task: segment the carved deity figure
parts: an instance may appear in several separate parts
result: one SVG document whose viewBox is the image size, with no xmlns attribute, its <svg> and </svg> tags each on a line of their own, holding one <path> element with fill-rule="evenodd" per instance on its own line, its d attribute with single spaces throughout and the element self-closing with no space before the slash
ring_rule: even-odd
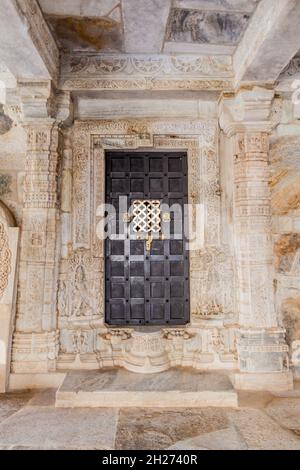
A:
<svg viewBox="0 0 300 470">
<path fill-rule="evenodd" d="M 92 315 L 94 312 L 94 306 L 92 300 L 92 296 L 89 289 L 86 278 L 85 273 L 83 266 L 78 266 L 76 270 L 72 299 L 73 309 L 73 315 L 78 317 L 88 315 Z"/>
</svg>

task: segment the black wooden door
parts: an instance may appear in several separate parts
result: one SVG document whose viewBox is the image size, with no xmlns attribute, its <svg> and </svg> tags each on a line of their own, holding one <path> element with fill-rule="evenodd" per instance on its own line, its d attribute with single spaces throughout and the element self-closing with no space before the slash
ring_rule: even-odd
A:
<svg viewBox="0 0 300 470">
<path fill-rule="evenodd" d="M 106 155 L 106 203 L 113 205 L 116 211 L 117 219 L 116 227 L 117 233 L 124 224 L 130 221 L 131 233 L 121 239 L 107 238 L 105 244 L 105 278 L 106 323 L 113 325 L 134 325 L 149 324 L 153 325 L 186 324 L 189 320 L 189 262 L 183 230 L 178 234 L 175 230 L 174 213 L 162 207 L 178 204 L 182 209 L 181 221 L 183 228 L 184 214 L 184 204 L 188 203 L 187 170 L 187 155 L 181 152 L 160 153 L 144 152 L 128 152 L 108 151 Z M 139 231 L 142 226 L 131 212 L 134 205 L 139 212 L 141 207 L 147 211 L 149 207 L 155 206 L 155 213 L 160 219 L 160 229 L 150 233 Z M 120 196 L 128 196 L 125 209 L 120 203 Z M 113 223 L 111 218 L 107 229 L 112 230 Z M 131 228 L 135 225 L 136 232 Z"/>
</svg>

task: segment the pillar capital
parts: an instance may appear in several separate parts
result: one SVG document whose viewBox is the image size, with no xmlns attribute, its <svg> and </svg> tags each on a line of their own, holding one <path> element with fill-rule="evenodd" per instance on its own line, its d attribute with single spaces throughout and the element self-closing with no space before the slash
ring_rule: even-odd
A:
<svg viewBox="0 0 300 470">
<path fill-rule="evenodd" d="M 221 98 L 219 105 L 219 120 L 221 129 L 230 137 L 238 133 L 252 132 L 257 133 L 257 132 L 270 133 L 274 125 L 271 119 L 271 110 L 274 97 L 274 90 L 268 89 L 257 86 L 250 89 L 241 89 L 235 94 L 224 94 Z"/>
<path fill-rule="evenodd" d="M 73 105 L 71 93 L 63 91 L 56 91 L 53 86 L 51 80 L 20 80 L 18 83 L 18 88 L 22 111 L 22 116 L 24 125 L 28 125 L 51 124 L 63 125 L 72 122 L 73 116 Z"/>
</svg>

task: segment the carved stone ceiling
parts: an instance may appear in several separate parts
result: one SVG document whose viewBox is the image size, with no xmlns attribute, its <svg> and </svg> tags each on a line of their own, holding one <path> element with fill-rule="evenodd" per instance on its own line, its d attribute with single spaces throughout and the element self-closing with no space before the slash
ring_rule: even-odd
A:
<svg viewBox="0 0 300 470">
<path fill-rule="evenodd" d="M 40 6 L 58 44 L 61 49 L 69 51 L 84 51 L 138 53 L 158 53 L 162 52 L 185 53 L 229 54 L 234 52 L 241 39 L 253 13 L 260 0 L 39 0 Z"/>
</svg>

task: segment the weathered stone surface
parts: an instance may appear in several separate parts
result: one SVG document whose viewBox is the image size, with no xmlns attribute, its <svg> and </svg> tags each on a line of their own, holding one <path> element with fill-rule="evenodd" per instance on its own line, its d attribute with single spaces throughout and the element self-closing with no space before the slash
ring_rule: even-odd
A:
<svg viewBox="0 0 300 470">
<path fill-rule="evenodd" d="M 247 13 L 208 12 L 196 10 L 172 9 L 168 21 L 166 36 L 166 41 L 192 42 L 201 43 L 229 45 L 236 45 L 239 41 L 243 32 L 245 29 L 250 17 Z"/>
<path fill-rule="evenodd" d="M 236 427 L 250 450 L 260 450 L 264 449 L 273 450 L 300 450 L 300 439 L 294 435 L 289 431 L 282 429 L 280 425 L 275 422 L 269 417 L 264 414 L 262 410 L 247 409 L 243 409 L 238 411 L 232 411 L 227 414 L 230 423 Z"/>
<path fill-rule="evenodd" d="M 295 255 L 297 251 L 300 247 L 300 234 L 292 233 L 283 235 L 278 239 L 274 245 L 275 261 L 275 265 L 276 269 L 280 272 L 286 272 L 286 273 L 290 272 Z"/>
<path fill-rule="evenodd" d="M 299 297 L 295 298 L 288 298 L 283 302 L 282 307 L 283 324 L 286 329 L 286 335 L 287 341 L 290 346 L 294 340 L 300 340 L 300 298 Z"/>
<path fill-rule="evenodd" d="M 288 429 L 292 431 L 297 435 L 300 436 L 300 398 L 289 398 L 285 399 L 275 399 L 268 404 L 266 408 L 266 413 L 280 424 L 280 426 Z"/>
<path fill-rule="evenodd" d="M 193 438 L 200 435 L 227 428 L 228 426 L 228 421 L 225 414 L 222 410 L 209 409 L 197 410 L 186 409 L 179 411 L 165 410 L 132 410 L 124 409 L 120 410 L 118 429 L 116 440 L 116 449 L 124 450 L 131 449 L 165 449 L 184 439 Z"/>
<path fill-rule="evenodd" d="M 12 415 L 22 409 L 31 399 L 34 393 L 30 392 L 21 392 L 19 393 L 0 394 L 0 422 L 5 420 Z"/>
<path fill-rule="evenodd" d="M 60 47 L 66 50 L 104 51 L 113 52 L 119 52 L 123 50 L 123 37 L 121 24 L 110 18 L 81 17 L 53 16 L 47 16 L 48 23 L 53 31 Z"/>
<path fill-rule="evenodd" d="M 246 450 L 247 448 L 246 442 L 234 427 L 230 427 L 217 431 L 211 432 L 189 439 L 177 442 L 168 448 L 170 450 Z"/>
<path fill-rule="evenodd" d="M 55 401 L 57 388 L 52 388 L 51 389 L 47 389 L 40 391 L 36 391 L 34 394 L 33 398 L 29 401 L 28 406 L 39 406 L 37 407 L 46 406 L 55 406 Z"/>
<path fill-rule="evenodd" d="M 136 2 L 131 0 L 123 3 L 124 32 L 125 36 L 125 48 L 126 52 L 150 53 L 162 51 L 165 32 L 165 29 L 171 3 L 170 0 L 139 0 Z"/>
<path fill-rule="evenodd" d="M 17 415 L 7 419 L 3 425 L 0 425 L 0 445 L 3 444 L 11 446 L 22 446 L 38 449 L 112 449 L 114 445 L 114 438 L 116 430 L 117 416 L 117 412 L 109 409 L 101 410 L 90 410 L 86 409 L 78 410 L 60 410 L 47 407 L 31 406 L 23 409 Z"/>
<path fill-rule="evenodd" d="M 56 407 L 99 407 L 103 406 L 120 407 L 142 406 L 147 407 L 179 407 L 230 406 L 237 407 L 237 396 L 227 375 L 215 373 L 202 373 L 192 370 L 187 370 L 178 368 L 154 374 L 138 374 L 122 370 L 115 369 L 89 372 L 70 372 L 57 393 L 56 400 Z"/>
<path fill-rule="evenodd" d="M 10 117 L 8 116 L 4 113 L 2 105 L 0 103 L 0 135 L 7 133 L 11 128 L 13 123 Z"/>
</svg>

